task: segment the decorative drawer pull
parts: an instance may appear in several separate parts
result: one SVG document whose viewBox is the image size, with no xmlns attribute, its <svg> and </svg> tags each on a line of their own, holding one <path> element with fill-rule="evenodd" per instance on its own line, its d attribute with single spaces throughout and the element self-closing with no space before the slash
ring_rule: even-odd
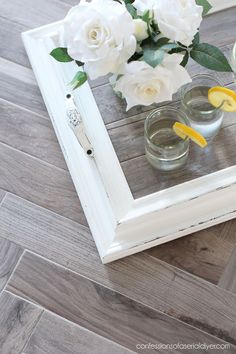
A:
<svg viewBox="0 0 236 354">
<path fill-rule="evenodd" d="M 67 115 L 68 119 L 68 123 L 75 135 L 81 146 L 84 150 L 88 156 L 93 157 L 94 155 L 94 151 L 85 131 L 84 123 L 83 123 L 81 115 L 76 106 L 74 102 L 73 98 L 71 94 L 67 94 L 66 97 Z"/>
</svg>

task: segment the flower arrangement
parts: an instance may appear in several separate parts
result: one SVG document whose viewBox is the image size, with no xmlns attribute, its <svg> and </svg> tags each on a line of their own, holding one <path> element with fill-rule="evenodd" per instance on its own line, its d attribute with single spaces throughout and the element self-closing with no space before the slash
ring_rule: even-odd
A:
<svg viewBox="0 0 236 354">
<path fill-rule="evenodd" d="M 82 0 L 79 4 L 71 9 L 64 20 L 61 35 L 61 47 L 55 49 L 50 53 L 57 61 L 64 62 L 74 61 L 81 68 L 71 82 L 72 89 L 76 89 L 84 83 L 88 77 L 92 80 L 108 74 L 113 74 L 111 81 L 114 91 L 127 101 L 127 110 L 136 105 L 149 105 L 172 99 L 173 94 L 183 85 L 191 81 L 186 65 L 190 57 L 202 66 L 215 71 L 228 72 L 232 71 L 227 59 L 219 49 L 207 43 L 200 43 L 199 29 L 203 16 L 212 8 L 207 0 L 94 0 L 88 1 Z"/>
</svg>

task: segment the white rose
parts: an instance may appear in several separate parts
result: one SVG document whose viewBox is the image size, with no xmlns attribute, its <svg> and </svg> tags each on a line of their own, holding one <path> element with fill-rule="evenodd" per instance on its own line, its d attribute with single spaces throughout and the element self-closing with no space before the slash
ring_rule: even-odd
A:
<svg viewBox="0 0 236 354">
<path fill-rule="evenodd" d="M 63 40 L 67 47 L 69 55 L 74 59 L 85 63 L 85 70 L 92 80 L 107 74 L 117 72 L 120 66 L 126 62 L 135 52 L 136 46 L 136 40 L 134 34 L 134 24 L 131 16 L 126 9 L 124 4 L 110 0 L 93 0 L 89 2 L 82 0 L 79 5 L 70 10 L 64 21 L 64 36 Z"/>
<path fill-rule="evenodd" d="M 141 19 L 135 19 L 133 20 L 135 27 L 134 33 L 137 40 L 138 41 L 142 41 L 147 38 L 148 38 L 148 27 L 146 22 Z"/>
<path fill-rule="evenodd" d="M 135 0 L 134 5 L 138 11 L 138 13 L 142 14 L 148 9 L 152 10 L 154 21 L 158 26 L 162 34 L 173 41 L 179 41 L 184 45 L 188 46 L 192 43 L 194 36 L 197 32 L 201 22 L 202 18 L 203 7 L 196 4 L 195 0 Z"/>
<path fill-rule="evenodd" d="M 121 93 L 125 98 L 127 102 L 127 110 L 134 106 L 139 105 L 147 106 L 152 104 L 171 100 L 174 93 L 184 84 L 191 82 L 191 79 L 186 69 L 180 65 L 184 55 L 178 54 L 174 54 L 172 55 L 166 54 L 162 64 L 157 66 L 154 68 L 142 61 L 134 61 L 126 65 L 124 69 L 125 70 L 124 75 L 115 83 L 114 90 Z"/>
</svg>

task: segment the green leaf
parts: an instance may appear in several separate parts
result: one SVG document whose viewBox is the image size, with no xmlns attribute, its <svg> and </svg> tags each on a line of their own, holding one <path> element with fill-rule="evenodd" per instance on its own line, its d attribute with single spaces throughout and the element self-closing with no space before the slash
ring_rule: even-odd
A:
<svg viewBox="0 0 236 354">
<path fill-rule="evenodd" d="M 138 18 L 137 14 L 137 10 L 136 9 L 132 4 L 128 3 L 127 2 L 126 7 L 128 11 L 132 17 L 133 19 L 137 19 Z"/>
<path fill-rule="evenodd" d="M 148 38 L 142 41 L 141 46 L 142 48 L 151 46 L 155 45 L 153 42 L 152 38 L 148 37 Z"/>
<path fill-rule="evenodd" d="M 51 51 L 50 55 L 56 60 L 60 62 L 69 62 L 73 61 L 73 58 L 70 57 L 67 51 L 67 48 L 58 47 Z"/>
<path fill-rule="evenodd" d="M 165 37 L 163 37 L 159 39 L 156 41 L 156 46 L 157 48 L 161 47 L 169 42 L 169 39 Z"/>
<path fill-rule="evenodd" d="M 187 50 L 187 49 L 180 47 L 176 47 L 178 48 L 174 48 L 169 51 L 169 54 L 179 53 L 183 53 L 184 51 L 184 54 Z"/>
<path fill-rule="evenodd" d="M 147 49 L 151 49 L 155 51 L 158 49 L 165 50 L 171 50 L 175 48 L 180 47 L 175 43 L 169 43 L 168 44 L 169 40 L 168 38 L 161 38 L 155 42 L 154 43 L 150 37 L 148 38 L 142 42 L 142 46 L 143 50 Z"/>
<path fill-rule="evenodd" d="M 132 62 L 133 61 L 138 61 L 142 56 L 143 55 L 141 51 L 140 53 L 133 53 L 135 54 L 128 59 L 128 63 Z"/>
<path fill-rule="evenodd" d="M 233 71 L 227 59 L 223 53 L 216 47 L 208 44 L 207 43 L 203 43 L 197 45 L 193 47 L 190 53 L 191 58 L 201 65 L 209 69 L 221 72 L 231 72 Z"/>
<path fill-rule="evenodd" d="M 162 50 L 158 50 L 150 48 L 144 48 L 143 60 L 148 64 L 154 68 L 163 61 L 165 52 Z"/>
<path fill-rule="evenodd" d="M 190 52 L 186 51 L 182 61 L 180 64 L 181 66 L 185 67 L 187 65 L 189 58 L 189 53 Z"/>
<path fill-rule="evenodd" d="M 179 64 L 184 67 L 187 65 L 189 58 L 189 53 L 187 49 L 179 47 L 171 49 L 171 51 L 169 51 L 169 54 L 179 53 L 184 54 L 184 56 L 182 62 Z"/>
<path fill-rule="evenodd" d="M 147 23 L 149 23 L 150 19 L 150 11 L 148 10 L 146 11 L 145 11 L 142 17 L 142 20 Z"/>
<path fill-rule="evenodd" d="M 207 0 L 196 0 L 196 4 L 203 7 L 203 16 L 204 16 L 211 10 L 212 6 Z"/>
<path fill-rule="evenodd" d="M 82 71 L 78 71 L 73 79 L 70 83 L 70 86 L 71 84 L 73 90 L 77 89 L 79 87 L 84 84 L 87 80 L 87 75 L 86 73 Z"/>
<path fill-rule="evenodd" d="M 188 47 L 184 45 L 180 42 L 177 42 L 180 47 L 185 48 L 187 49 Z"/>
<path fill-rule="evenodd" d="M 78 64 L 76 65 L 80 67 L 84 65 L 84 63 L 76 60 L 75 63 Z"/>
</svg>

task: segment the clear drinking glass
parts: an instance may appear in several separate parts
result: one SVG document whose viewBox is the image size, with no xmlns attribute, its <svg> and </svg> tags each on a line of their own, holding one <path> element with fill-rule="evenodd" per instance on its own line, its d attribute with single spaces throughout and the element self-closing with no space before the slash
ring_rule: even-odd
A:
<svg viewBox="0 0 236 354">
<path fill-rule="evenodd" d="M 144 129 L 145 143 L 145 150 L 147 159 L 154 168 L 164 171 L 171 171 L 182 167 L 186 162 L 188 158 L 189 148 L 189 140 L 188 138 L 184 140 L 177 136 L 173 130 L 173 126 L 176 121 L 189 125 L 189 122 L 186 115 L 179 110 L 169 107 L 162 107 L 155 110 L 146 118 Z"/>
<path fill-rule="evenodd" d="M 209 103 L 208 98 L 208 91 L 211 87 L 218 86 L 222 86 L 222 83 L 212 75 L 204 74 L 200 74 L 193 77 L 191 83 L 184 85 L 181 89 L 181 108 L 186 114 L 190 122 L 192 128 L 193 128 L 200 133 L 207 139 L 214 138 L 212 137 L 216 136 L 220 129 L 222 124 L 224 114 L 220 107 L 216 108 Z"/>
</svg>

